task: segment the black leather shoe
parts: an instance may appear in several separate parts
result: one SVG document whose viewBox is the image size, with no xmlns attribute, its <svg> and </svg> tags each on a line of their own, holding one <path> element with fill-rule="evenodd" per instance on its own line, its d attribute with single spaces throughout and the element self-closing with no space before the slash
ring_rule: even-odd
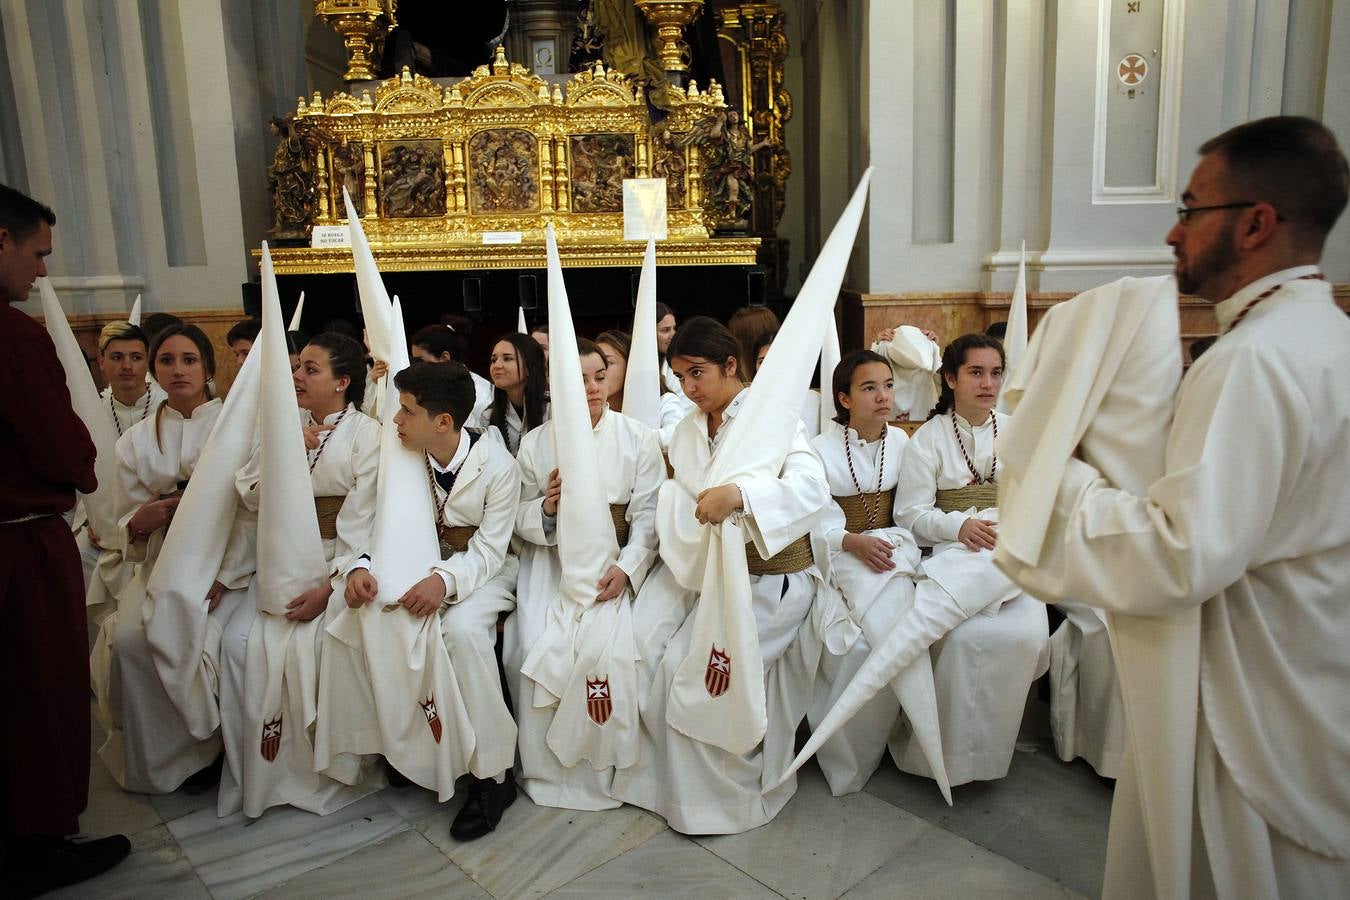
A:
<svg viewBox="0 0 1350 900">
<path fill-rule="evenodd" d="M 7 897 L 35 897 L 60 887 L 76 884 L 95 877 L 107 871 L 124 859 L 130 853 L 130 841 L 121 834 L 78 843 L 57 837 L 32 837 L 16 839 L 7 847 L 5 872 L 0 887 L 0 895 Z"/>
<path fill-rule="evenodd" d="M 181 789 L 190 794 L 200 794 L 218 786 L 222 775 L 224 760 L 223 752 L 208 766 L 192 775 L 182 784 Z"/>
<path fill-rule="evenodd" d="M 476 779 L 470 788 L 468 798 L 450 826 L 450 837 L 460 841 L 472 841 L 494 831 L 502 817 L 504 810 L 515 801 L 517 794 L 516 786 L 509 773 L 501 784 L 489 779 Z"/>
<path fill-rule="evenodd" d="M 390 786 L 396 788 L 401 788 L 406 787 L 412 784 L 411 780 L 401 773 L 386 760 L 384 762 L 385 773 Z"/>
</svg>

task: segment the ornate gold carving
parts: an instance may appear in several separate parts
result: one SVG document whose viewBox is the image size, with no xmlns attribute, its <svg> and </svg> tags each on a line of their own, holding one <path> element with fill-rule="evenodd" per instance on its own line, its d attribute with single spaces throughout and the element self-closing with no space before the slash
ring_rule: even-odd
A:
<svg viewBox="0 0 1350 900">
<path fill-rule="evenodd" d="M 634 177 L 635 167 L 634 137 L 630 134 L 590 134 L 570 136 L 571 163 L 572 209 L 578 213 L 597 212 L 623 212 L 623 179 Z"/>
<path fill-rule="evenodd" d="M 443 216 L 446 212 L 443 150 L 440 140 L 387 142 L 380 145 L 380 159 L 381 215 L 387 218 L 398 218 Z"/>
<path fill-rule="evenodd" d="M 478 213 L 531 211 L 540 209 L 538 173 L 540 168 L 536 136 L 522 129 L 491 129 L 475 133 L 469 142 L 469 164 L 472 175 L 470 185 L 470 211 Z"/>
<path fill-rule="evenodd" d="M 382 51 L 385 36 L 397 24 L 396 13 L 397 0 L 315 0 L 314 6 L 315 16 L 324 20 L 343 38 L 348 57 L 348 67 L 343 77 L 345 81 L 371 80 L 375 77 L 374 68 Z"/>
<path fill-rule="evenodd" d="M 683 73 L 688 71 L 690 59 L 689 47 L 683 39 L 683 30 L 696 19 L 703 9 L 704 0 L 634 0 L 634 4 L 657 30 L 660 47 L 658 54 L 663 69 L 668 72 Z"/>
</svg>

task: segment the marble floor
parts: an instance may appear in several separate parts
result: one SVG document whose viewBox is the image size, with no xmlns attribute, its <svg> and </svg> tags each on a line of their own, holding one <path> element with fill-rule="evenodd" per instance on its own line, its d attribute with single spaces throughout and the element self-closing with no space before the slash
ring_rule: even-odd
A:
<svg viewBox="0 0 1350 900">
<path fill-rule="evenodd" d="M 861 793 L 833 799 L 814 764 L 804 769 L 798 793 L 774 822 L 743 835 L 691 838 L 674 833 L 661 820 L 636 808 L 581 813 L 533 806 L 522 794 L 493 835 L 465 845 L 447 835 L 458 800 L 441 806 L 420 787 L 390 788 L 326 818 L 283 807 L 250 822 L 240 815 L 217 819 L 214 794 L 149 797 L 121 792 L 95 756 L 89 809 L 81 821 L 83 832 L 97 836 L 118 830 L 132 837 L 133 855 L 110 873 L 52 896 L 112 898 L 393 898 L 676 897 L 793 898 L 1040 898 L 1096 896 L 1101 882 L 1111 791 L 1084 762 L 1061 763 L 1050 747 L 1044 705 L 1033 696 L 1010 773 L 1003 781 L 958 787 L 949 808 L 931 782 L 901 773 L 887 760 Z"/>
</svg>

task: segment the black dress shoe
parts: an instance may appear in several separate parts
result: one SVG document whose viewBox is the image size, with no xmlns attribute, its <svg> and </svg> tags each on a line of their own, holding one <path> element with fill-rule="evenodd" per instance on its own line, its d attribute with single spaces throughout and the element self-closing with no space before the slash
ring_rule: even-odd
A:
<svg viewBox="0 0 1350 900">
<path fill-rule="evenodd" d="M 218 786 L 222 775 L 225 754 L 221 753 L 210 765 L 192 775 L 182 784 L 181 789 L 190 794 L 200 794 Z"/>
<path fill-rule="evenodd" d="M 6 849 L 6 865 L 3 878 L 0 882 L 0 896 L 24 898 L 35 897 L 57 888 L 82 882 L 102 874 L 123 860 L 130 853 L 130 841 L 121 834 L 78 843 L 57 837 L 38 836 L 15 839 Z"/>
<path fill-rule="evenodd" d="M 468 798 L 450 826 L 450 837 L 460 841 L 470 841 L 481 837 L 495 830 L 502 817 L 504 810 L 513 803 L 517 795 L 516 785 L 508 772 L 504 781 L 500 784 L 491 779 L 476 779 L 470 788 Z"/>
<path fill-rule="evenodd" d="M 411 780 L 404 775 L 389 763 L 386 758 L 384 762 L 385 773 L 390 786 L 396 788 L 401 788 L 409 786 L 412 784 Z"/>
</svg>

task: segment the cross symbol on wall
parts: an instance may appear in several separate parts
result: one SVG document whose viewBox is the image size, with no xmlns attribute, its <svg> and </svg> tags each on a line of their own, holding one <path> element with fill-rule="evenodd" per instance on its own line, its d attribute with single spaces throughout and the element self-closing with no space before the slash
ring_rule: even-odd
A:
<svg viewBox="0 0 1350 900">
<path fill-rule="evenodd" d="M 1119 65 L 1119 74 L 1121 81 L 1128 85 L 1135 85 L 1142 81 L 1147 71 L 1147 67 L 1145 61 L 1137 55 L 1131 55 L 1124 58 Z"/>
</svg>

